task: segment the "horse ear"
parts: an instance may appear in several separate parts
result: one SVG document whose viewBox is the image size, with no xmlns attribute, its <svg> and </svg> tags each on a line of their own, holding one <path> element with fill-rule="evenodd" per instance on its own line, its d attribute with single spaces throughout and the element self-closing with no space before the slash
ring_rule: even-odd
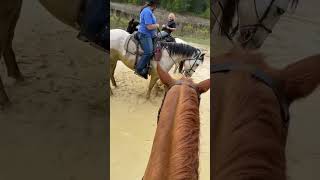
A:
<svg viewBox="0 0 320 180">
<path fill-rule="evenodd" d="M 206 79 L 208 80 L 205 80 L 201 82 L 196 85 L 200 94 L 201 94 L 209 90 L 210 88 L 210 79 Z"/>
<path fill-rule="evenodd" d="M 290 103 L 300 98 L 306 97 L 310 94 L 317 88 L 320 83 L 320 53 L 319 55 L 311 56 L 292 64 L 288 66 L 283 70 L 281 71 L 281 75 L 284 79 L 284 92 L 286 95 Z"/>
<path fill-rule="evenodd" d="M 164 71 L 159 63 L 157 63 L 157 71 L 160 79 L 162 83 L 168 87 L 172 86 L 173 85 L 175 80 L 170 76 L 168 72 Z"/>
</svg>

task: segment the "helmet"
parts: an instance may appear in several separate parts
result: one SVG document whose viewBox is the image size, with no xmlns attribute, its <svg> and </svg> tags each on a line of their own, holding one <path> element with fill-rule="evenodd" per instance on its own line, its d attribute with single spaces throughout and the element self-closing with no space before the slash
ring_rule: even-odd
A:
<svg viewBox="0 0 320 180">
<path fill-rule="evenodd" d="M 159 0 L 146 0 L 146 2 L 148 5 L 152 5 L 157 4 L 155 5 L 159 4 Z"/>
</svg>

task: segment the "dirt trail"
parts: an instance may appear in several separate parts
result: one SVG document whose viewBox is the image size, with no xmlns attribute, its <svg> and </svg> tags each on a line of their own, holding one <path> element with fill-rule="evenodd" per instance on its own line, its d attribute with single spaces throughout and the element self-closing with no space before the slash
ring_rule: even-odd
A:
<svg viewBox="0 0 320 180">
<path fill-rule="evenodd" d="M 147 81 L 134 75 L 133 71 L 129 69 L 119 61 L 117 67 L 115 74 L 116 81 L 120 87 L 113 89 L 114 94 L 111 98 L 110 102 L 111 108 L 111 173 L 111 180 L 136 179 L 141 179 L 143 175 L 148 162 L 149 157 L 156 128 L 156 123 L 157 115 L 164 93 L 165 92 L 160 88 L 157 94 L 155 89 L 152 91 L 151 100 L 146 100 L 145 97 L 149 81 Z M 209 91 L 201 96 L 200 115 L 201 122 L 200 153 L 200 180 L 209 180 L 210 178 L 210 119 L 210 91 Z M 206 53 L 204 64 L 199 67 L 193 76 L 194 82 L 199 82 L 208 78 L 209 78 L 209 48 L 201 45 L 192 44 Z"/>
</svg>

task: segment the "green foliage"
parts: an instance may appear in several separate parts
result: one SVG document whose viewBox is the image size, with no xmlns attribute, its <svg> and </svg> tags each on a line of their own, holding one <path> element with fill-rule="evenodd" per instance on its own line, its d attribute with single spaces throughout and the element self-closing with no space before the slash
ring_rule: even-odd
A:
<svg viewBox="0 0 320 180">
<path fill-rule="evenodd" d="M 159 6 L 164 9 L 180 13 L 191 13 L 202 17 L 209 18 L 210 16 L 210 1 L 208 0 L 161 0 L 158 2 L 160 2 Z M 123 3 L 128 3 L 136 5 L 140 5 L 144 4 L 145 0 L 113 0 L 111 1 Z"/>
<path fill-rule="evenodd" d="M 185 25 L 177 29 L 172 35 L 175 37 L 179 37 L 185 40 L 196 43 L 208 45 L 210 42 L 210 33 L 208 28 L 204 27 L 194 27 L 193 25 L 189 24 L 185 24 Z M 120 17 L 115 15 L 111 15 L 110 19 L 110 23 L 111 29 L 117 29 L 115 28 L 125 29 L 127 28 L 129 20 L 127 17 Z"/>
</svg>

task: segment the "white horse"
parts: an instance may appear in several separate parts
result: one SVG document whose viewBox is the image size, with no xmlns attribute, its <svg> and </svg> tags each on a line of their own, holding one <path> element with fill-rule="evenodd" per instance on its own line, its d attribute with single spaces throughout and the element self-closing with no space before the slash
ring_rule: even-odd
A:
<svg viewBox="0 0 320 180">
<path fill-rule="evenodd" d="M 183 66 L 185 75 L 190 77 L 195 71 L 199 65 L 203 63 L 204 59 L 204 54 L 198 49 L 186 44 L 178 43 L 169 43 L 161 42 L 161 51 L 162 55 L 159 63 L 164 70 L 168 72 L 175 64 L 178 65 L 182 62 L 184 62 Z M 127 67 L 133 70 L 135 65 L 136 57 L 137 56 L 132 53 L 136 52 L 136 44 L 132 41 L 127 42 L 130 37 L 130 34 L 124 30 L 120 29 L 114 29 L 110 31 L 110 78 L 112 83 L 116 88 L 116 82 L 114 78 L 114 73 L 118 60 L 122 61 Z M 155 84 L 159 78 L 156 69 L 157 64 L 155 61 L 151 61 L 151 69 L 150 73 L 151 77 L 147 94 L 147 98 L 150 98 L 151 91 Z"/>
<path fill-rule="evenodd" d="M 249 0 L 245 1 L 223 0 L 211 0 L 211 7 L 212 13 L 211 20 L 211 31 L 217 21 L 224 35 L 228 34 L 229 38 L 230 38 L 238 45 L 244 48 L 252 49 L 256 49 L 261 47 L 265 40 L 272 31 L 272 30 L 281 17 L 287 10 L 291 1 L 291 8 L 296 8 L 299 0 Z M 234 25 L 233 21 L 237 19 L 238 25 Z M 236 33 L 234 35 L 230 34 L 232 32 Z"/>
</svg>

